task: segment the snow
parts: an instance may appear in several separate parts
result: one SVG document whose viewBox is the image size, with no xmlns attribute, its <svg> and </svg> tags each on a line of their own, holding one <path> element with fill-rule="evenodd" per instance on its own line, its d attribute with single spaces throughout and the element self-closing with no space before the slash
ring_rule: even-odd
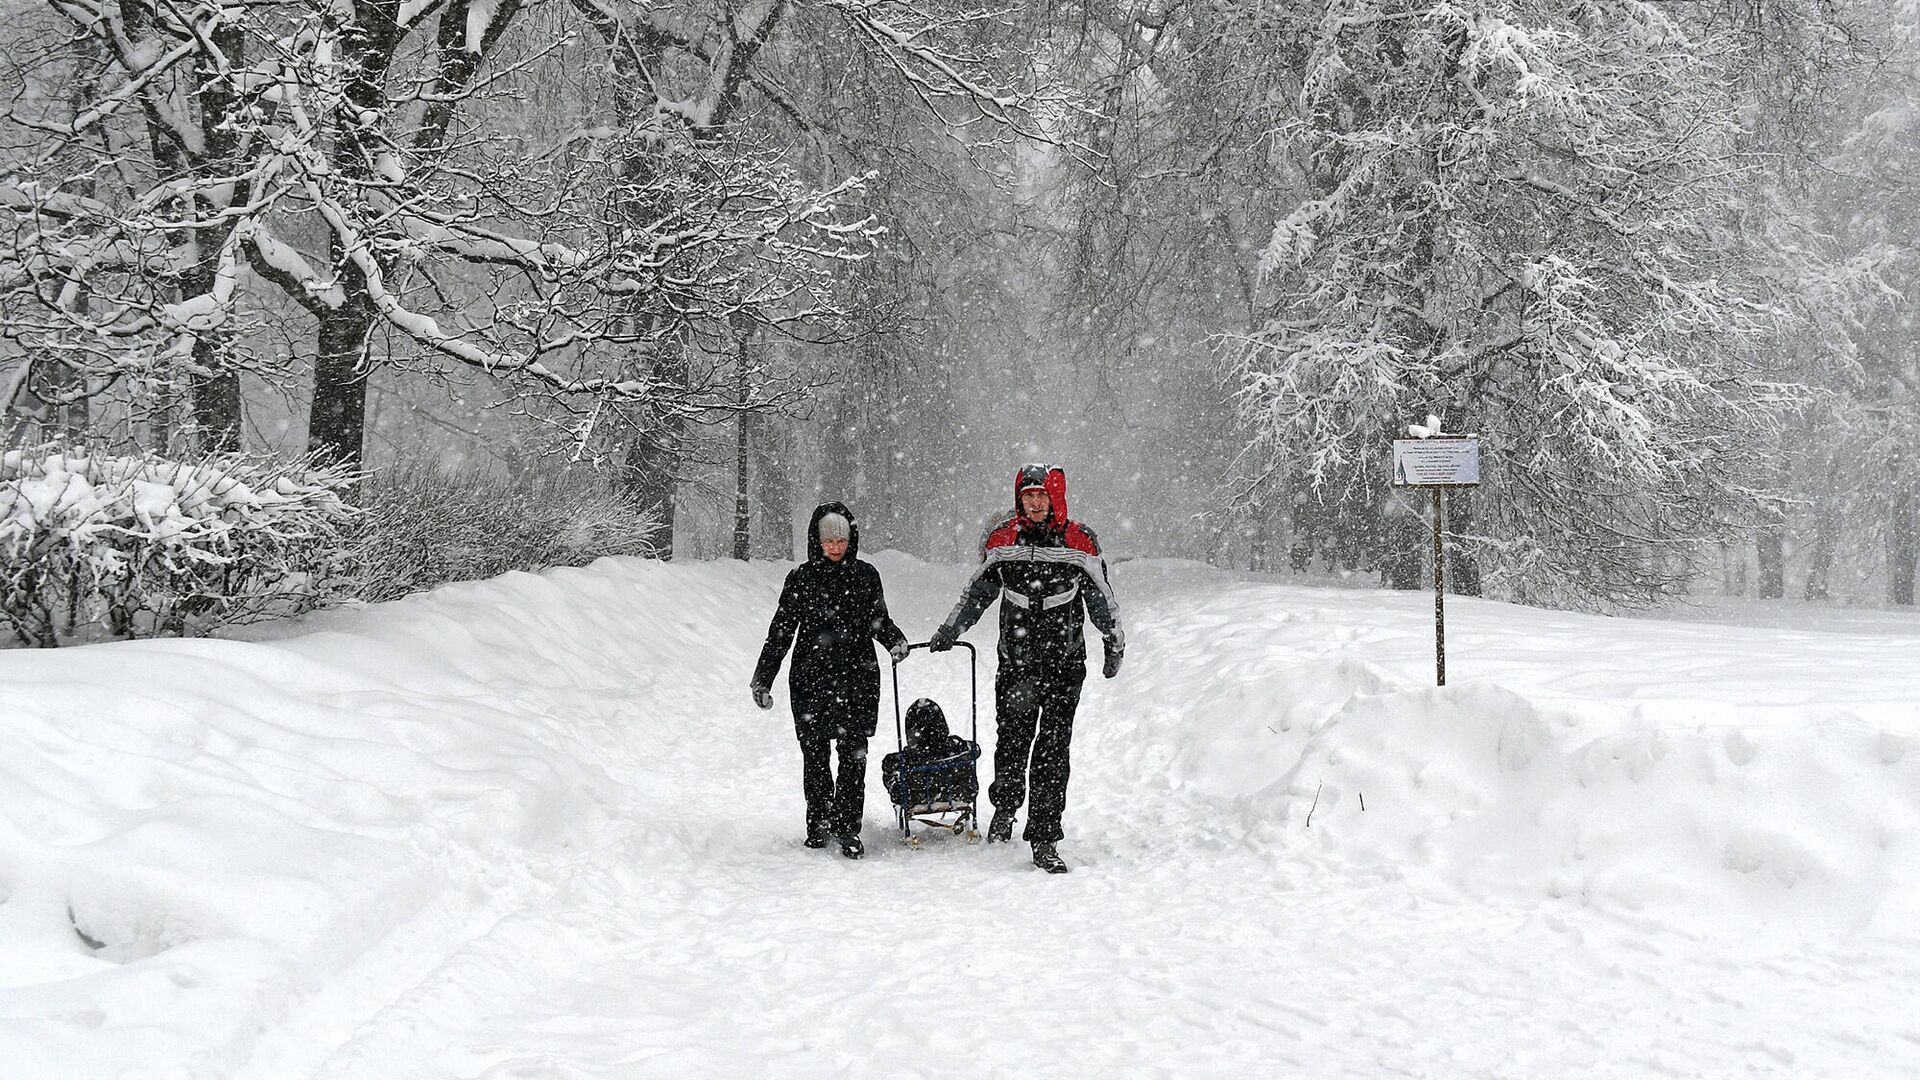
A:
<svg viewBox="0 0 1920 1080">
<path fill-rule="evenodd" d="M 413 26 L 423 15 L 432 12 L 438 5 L 432 0 L 402 0 L 399 10 L 395 18 L 396 24 L 402 26 Z"/>
<path fill-rule="evenodd" d="M 202 332 L 216 329 L 227 320 L 228 313 L 220 297 L 210 293 L 193 296 L 181 301 L 169 303 L 162 306 L 168 319 L 172 324 L 192 332 Z"/>
<path fill-rule="evenodd" d="M 256 254 L 279 273 L 302 284 L 309 295 L 331 308 L 337 308 L 344 302 L 345 292 L 336 280 L 324 279 L 297 250 L 281 241 L 264 226 L 257 225 L 250 230 L 249 236 Z"/>
<path fill-rule="evenodd" d="M 472 0 L 467 12 L 465 27 L 465 48 L 469 53 L 480 54 L 486 35 L 498 16 L 499 0 Z"/>
<path fill-rule="evenodd" d="M 244 460 L 174 461 L 152 455 L 130 456 L 91 451 L 45 448 L 0 452 L 0 545 L 13 549 L 66 545 L 81 549 L 107 549 L 147 541 L 178 548 L 185 557 L 227 561 L 231 554 L 212 554 L 215 549 L 257 544 L 273 532 L 299 532 L 308 522 L 299 520 L 303 508 L 314 504 L 332 516 L 344 513 L 338 494 L 323 483 L 308 483 Z M 251 465 L 252 474 L 273 481 L 271 490 L 254 489 L 243 480 Z"/>
<path fill-rule="evenodd" d="M 1117 565 L 1130 649 L 1118 680 L 1089 679 L 1075 739 L 1064 878 L 1034 871 L 1022 845 L 979 847 L 942 835 L 911 851 L 892 840 L 877 768 L 870 770 L 866 861 L 800 848 L 799 768 L 781 686 L 775 712 L 755 710 L 744 686 L 785 565 L 603 562 L 446 588 L 388 605 L 315 617 L 257 640 L 162 641 L 0 654 L 0 1051 L 10 1077 L 403 1078 L 893 1076 L 959 1070 L 986 1076 L 1911 1076 L 1920 1065 L 1920 937 L 1913 932 L 1920 874 L 1920 615 L 1882 611 L 1755 627 L 1769 612 L 1693 613 L 1694 621 L 1589 617 L 1450 597 L 1447 688 L 1433 687 L 1431 596 L 1297 584 L 1164 560 Z M 879 554 L 895 617 L 918 640 L 953 603 L 966 570 Z M 965 660 L 916 654 L 900 675 L 965 725 Z M 874 753 L 891 749 L 891 706 Z"/>
</svg>

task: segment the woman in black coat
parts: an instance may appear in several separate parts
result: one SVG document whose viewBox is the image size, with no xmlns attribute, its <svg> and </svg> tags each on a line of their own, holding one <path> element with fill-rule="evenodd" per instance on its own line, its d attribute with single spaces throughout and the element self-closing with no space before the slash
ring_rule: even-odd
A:
<svg viewBox="0 0 1920 1080">
<path fill-rule="evenodd" d="M 887 613 L 880 576 L 872 565 L 858 559 L 858 529 L 846 505 L 836 502 L 817 506 L 808 527 L 808 559 L 788 574 L 751 685 L 755 702 L 762 708 L 772 708 L 771 683 L 791 645 L 793 654 L 788 677 L 796 734 L 801 745 L 808 848 L 823 847 L 829 834 L 839 839 L 844 856 L 857 859 L 865 853 L 859 836 L 864 806 L 867 743 L 876 731 L 880 692 L 880 673 L 872 642 L 878 641 L 897 659 L 905 657 L 908 641 Z M 838 777 L 829 766 L 829 752 L 838 743 Z"/>
</svg>

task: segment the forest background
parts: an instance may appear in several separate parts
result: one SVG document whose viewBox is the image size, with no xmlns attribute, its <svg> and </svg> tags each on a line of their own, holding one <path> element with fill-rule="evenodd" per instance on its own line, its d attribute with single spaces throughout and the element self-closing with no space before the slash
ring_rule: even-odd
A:
<svg viewBox="0 0 1920 1080">
<path fill-rule="evenodd" d="M 848 0 L 0 0 L 0 347 L 7 616 L 23 643 L 183 629 L 348 595 L 379 599 L 441 580 L 611 555 L 791 558 L 795 523 L 820 495 L 855 505 L 867 548 L 967 559 L 1026 459 L 1066 466 L 1076 508 L 1117 556 L 1178 556 L 1258 570 L 1330 571 L 1405 589 L 1424 586 L 1433 524 L 1425 497 L 1387 486 L 1389 442 L 1426 414 L 1482 437 L 1484 485 L 1449 501 L 1452 588 L 1521 602 L 1615 610 L 1706 592 L 1910 606 L 1920 541 L 1920 355 L 1913 338 L 1920 7 L 1890 0 L 1008 3 Z"/>
</svg>

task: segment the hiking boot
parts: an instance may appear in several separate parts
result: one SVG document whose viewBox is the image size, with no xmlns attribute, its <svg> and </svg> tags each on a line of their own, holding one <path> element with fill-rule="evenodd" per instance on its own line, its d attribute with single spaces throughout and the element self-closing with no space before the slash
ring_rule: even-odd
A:
<svg viewBox="0 0 1920 1080">
<path fill-rule="evenodd" d="M 847 837 L 840 840 L 841 852 L 845 858 L 857 860 L 864 856 L 864 847 L 862 841 L 857 837 Z"/>
<path fill-rule="evenodd" d="M 1011 842 L 1011 835 L 1014 822 L 1014 814 L 1010 811 L 995 809 L 987 829 L 986 838 L 988 843 L 1000 842 L 1004 843 Z"/>
<path fill-rule="evenodd" d="M 831 834 L 827 827 L 823 825 L 809 825 L 803 845 L 810 849 L 820 849 L 825 847 Z"/>
<path fill-rule="evenodd" d="M 1068 872 L 1069 868 L 1058 854 L 1054 843 L 1047 841 L 1034 841 L 1032 845 L 1032 860 L 1035 865 L 1051 874 L 1059 874 Z"/>
</svg>

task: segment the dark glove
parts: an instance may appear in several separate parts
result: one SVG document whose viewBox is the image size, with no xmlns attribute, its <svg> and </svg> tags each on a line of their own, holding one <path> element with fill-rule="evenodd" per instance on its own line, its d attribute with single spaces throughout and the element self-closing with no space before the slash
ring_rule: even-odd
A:
<svg viewBox="0 0 1920 1080">
<path fill-rule="evenodd" d="M 933 632 L 929 642 L 929 649 L 934 652 L 944 652 L 952 649 L 958 636 L 957 631 L 947 624 L 943 624 Z"/>
<path fill-rule="evenodd" d="M 890 647 L 889 654 L 894 663 L 899 663 L 905 660 L 910 652 L 910 644 L 903 639 Z"/>
<path fill-rule="evenodd" d="M 1105 639 L 1105 654 L 1102 672 L 1105 678 L 1112 679 L 1117 675 L 1120 669 L 1124 652 L 1124 643 L 1120 634 L 1117 632 Z"/>
<path fill-rule="evenodd" d="M 763 709 L 771 709 L 773 704 L 769 688 L 756 684 L 751 687 L 754 703 Z"/>
</svg>

